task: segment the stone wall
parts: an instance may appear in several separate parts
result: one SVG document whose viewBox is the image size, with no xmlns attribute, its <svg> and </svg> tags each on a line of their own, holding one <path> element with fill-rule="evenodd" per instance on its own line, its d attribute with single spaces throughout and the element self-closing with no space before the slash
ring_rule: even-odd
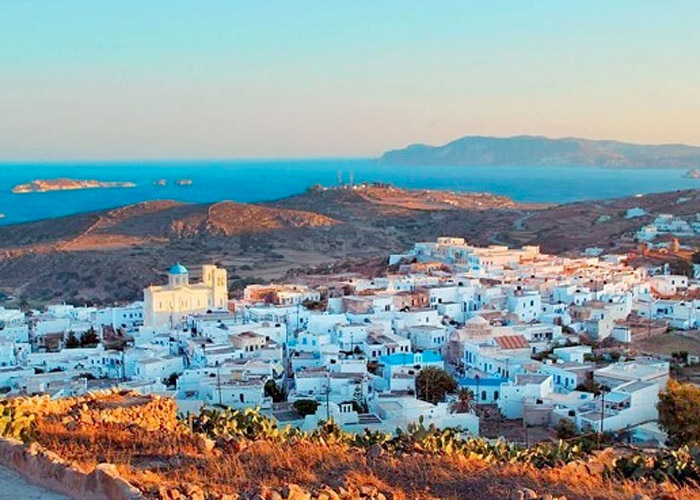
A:
<svg viewBox="0 0 700 500">
<path fill-rule="evenodd" d="M 140 500 L 144 499 L 139 490 L 120 477 L 115 466 L 111 464 L 99 464 L 92 473 L 85 473 L 76 469 L 55 454 L 43 449 L 35 443 L 26 447 L 21 441 L 5 438 L 0 438 L 0 464 L 15 471 L 23 476 L 30 482 L 69 497 L 75 500 Z"/>
</svg>

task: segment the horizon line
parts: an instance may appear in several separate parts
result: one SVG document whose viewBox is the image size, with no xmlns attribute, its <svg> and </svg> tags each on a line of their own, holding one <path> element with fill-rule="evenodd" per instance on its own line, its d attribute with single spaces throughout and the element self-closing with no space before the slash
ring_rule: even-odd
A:
<svg viewBox="0 0 700 500">
<path fill-rule="evenodd" d="M 668 146 L 700 148 L 700 142 L 696 144 L 684 142 L 642 142 L 609 138 L 594 138 L 571 135 L 561 136 L 551 136 L 529 133 L 519 133 L 521 134 L 503 135 L 493 134 L 489 135 L 479 134 L 468 134 L 439 143 L 411 142 L 397 148 L 386 149 L 377 155 L 339 156 L 330 155 L 306 156 L 299 155 L 283 156 L 242 156 L 182 157 L 178 158 L 168 157 L 146 157 L 84 158 L 80 159 L 72 158 L 34 159 L 0 159 L 0 166 L 9 165 L 40 164 L 97 164 L 101 163 L 106 164 L 149 162 L 200 162 L 204 161 L 223 162 L 268 162 L 301 161 L 364 160 L 380 160 L 385 153 L 403 150 L 416 146 L 439 148 L 467 138 L 504 139 L 532 138 L 549 140 L 554 141 L 579 140 L 595 142 L 612 142 L 634 146 L 663 147 Z"/>
<path fill-rule="evenodd" d="M 164 162 L 181 163 L 202 162 L 206 161 L 213 162 L 275 162 L 298 161 L 355 161 L 359 160 L 368 161 L 375 161 L 380 159 L 378 157 L 348 156 L 313 156 L 267 157 L 202 157 L 170 158 L 166 157 L 158 158 L 119 158 L 109 159 L 105 158 L 85 159 L 50 159 L 28 160 L 10 160 L 0 159 L 0 167 L 5 166 L 15 166 L 31 164 L 42 165 L 77 164 L 91 164 L 89 165 L 103 164 L 107 165 L 133 163 L 151 163 Z"/>
</svg>

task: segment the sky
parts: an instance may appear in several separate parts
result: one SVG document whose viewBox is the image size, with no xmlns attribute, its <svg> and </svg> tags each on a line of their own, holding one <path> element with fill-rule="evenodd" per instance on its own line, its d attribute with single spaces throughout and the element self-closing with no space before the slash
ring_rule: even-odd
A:
<svg viewBox="0 0 700 500">
<path fill-rule="evenodd" d="M 487 0 L 277 0 L 61 0 L 0 0 L 0 161 L 109 160 L 140 159 L 370 157 L 413 143 L 441 144 L 465 135 L 534 135 L 604 138 L 647 143 L 700 143 L 700 3 L 695 0 Z"/>
</svg>

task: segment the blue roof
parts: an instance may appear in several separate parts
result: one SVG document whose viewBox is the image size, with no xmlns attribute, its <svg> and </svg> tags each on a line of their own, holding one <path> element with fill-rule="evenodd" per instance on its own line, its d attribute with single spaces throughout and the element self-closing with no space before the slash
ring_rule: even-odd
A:
<svg viewBox="0 0 700 500">
<path fill-rule="evenodd" d="M 478 385 L 481 386 L 499 386 L 503 383 L 508 382 L 508 379 L 504 378 L 480 378 Z M 477 386 L 476 378 L 466 377 L 459 380 L 459 386 Z"/>
<path fill-rule="evenodd" d="M 441 355 L 437 352 L 431 351 L 424 351 L 423 354 L 423 361 L 424 363 L 435 362 L 439 362 L 443 361 L 443 359 Z"/>
<path fill-rule="evenodd" d="M 413 365 L 418 363 L 415 360 L 416 353 L 394 353 L 394 354 L 382 356 L 379 358 L 380 362 L 386 365 Z M 443 361 L 442 357 L 439 353 L 431 351 L 426 351 L 422 353 L 422 363 L 434 363 Z"/>
<path fill-rule="evenodd" d="M 184 274 L 188 274 L 188 271 L 183 265 L 178 262 L 170 268 L 169 273 L 170 274 L 179 275 Z"/>
</svg>

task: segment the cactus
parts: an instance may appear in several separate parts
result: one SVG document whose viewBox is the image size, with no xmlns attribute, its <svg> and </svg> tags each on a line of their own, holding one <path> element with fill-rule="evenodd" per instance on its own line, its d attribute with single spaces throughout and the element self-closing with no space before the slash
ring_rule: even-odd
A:
<svg viewBox="0 0 700 500">
<path fill-rule="evenodd" d="M 35 427 L 35 415 L 24 411 L 15 407 L 12 401 L 8 400 L 0 400 L 0 436 L 22 440 L 24 442 L 29 442 Z"/>
<path fill-rule="evenodd" d="M 489 462 L 528 464 L 537 467 L 555 467 L 590 457 L 596 446 L 592 440 L 546 442 L 527 447 L 511 444 L 501 440 L 491 442 L 482 438 L 464 437 L 459 429 L 438 429 L 433 426 L 425 427 L 422 422 L 409 425 L 406 431 L 398 429 L 394 434 L 367 430 L 360 433 L 345 432 L 336 422 L 331 420 L 321 423 L 314 431 L 307 433 L 289 426 L 279 428 L 276 420 L 260 414 L 259 409 L 234 410 L 228 409 L 223 411 L 203 409 L 198 415 L 185 417 L 190 429 L 214 438 L 225 436 L 279 442 L 308 441 L 321 446 L 337 445 L 367 449 L 378 445 L 386 452 L 395 454 L 410 453 L 422 453 L 465 456 Z M 675 450 L 666 450 L 653 454 L 643 452 L 619 457 L 606 469 L 606 474 L 612 477 L 654 480 L 660 482 L 668 480 L 683 484 L 694 484 L 700 481 L 700 448 L 690 448 L 686 446 Z"/>
</svg>

